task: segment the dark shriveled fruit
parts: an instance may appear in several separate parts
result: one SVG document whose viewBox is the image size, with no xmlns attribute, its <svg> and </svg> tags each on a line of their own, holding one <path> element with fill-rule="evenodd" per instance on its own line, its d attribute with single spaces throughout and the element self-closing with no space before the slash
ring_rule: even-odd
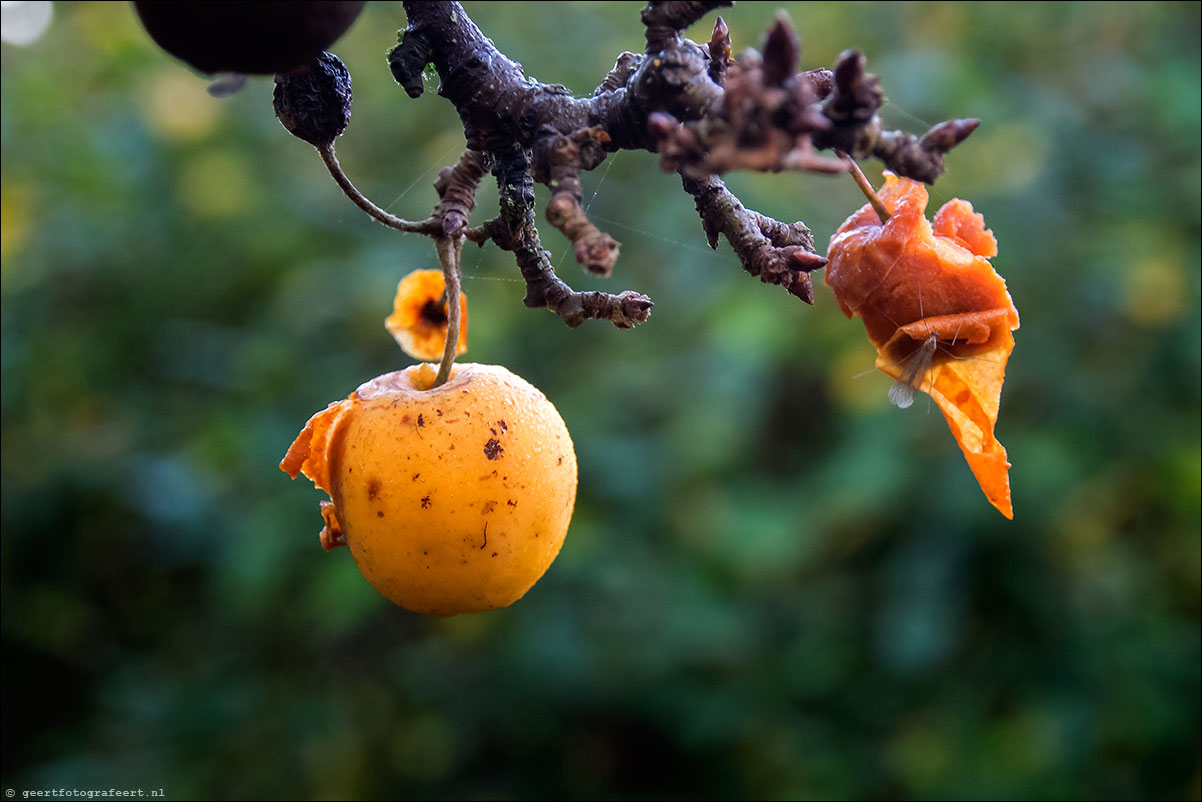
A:
<svg viewBox="0 0 1202 802">
<path fill-rule="evenodd" d="M 242 2 L 133 2 L 138 16 L 153 40 L 163 49 L 204 73 L 223 73 L 268 74 L 286 72 L 309 63 L 343 34 L 358 16 L 366 2 L 291 2 L 246 0 Z"/>
<path fill-rule="evenodd" d="M 318 147 L 328 145 L 345 130 L 349 120 L 352 97 L 349 73 L 341 61 L 331 53 L 322 52 L 308 67 L 284 74 L 277 74 L 273 100 L 274 109 L 282 124 L 294 135 Z"/>
</svg>

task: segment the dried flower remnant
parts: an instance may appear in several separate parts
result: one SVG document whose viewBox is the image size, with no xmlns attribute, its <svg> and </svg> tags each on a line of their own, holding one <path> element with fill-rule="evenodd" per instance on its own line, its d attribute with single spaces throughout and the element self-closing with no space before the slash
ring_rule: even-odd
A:
<svg viewBox="0 0 1202 802">
<path fill-rule="evenodd" d="M 1004 281 L 987 260 L 997 254 L 997 241 L 968 202 L 954 198 L 941 208 L 931 224 L 925 216 L 928 194 L 921 183 L 886 173 L 880 199 L 891 215 L 883 224 L 872 206 L 867 204 L 845 221 L 830 242 L 826 280 L 846 316 L 859 316 L 878 351 L 876 366 L 897 381 L 889 398 L 900 407 L 908 406 L 916 389 L 929 394 L 942 411 L 970 467 L 990 502 L 1009 519 L 1013 517 L 1006 451 L 993 434 L 1006 365 L 1014 344 L 1012 331 L 1019 327 L 1019 316 Z"/>
<path fill-rule="evenodd" d="M 448 312 L 443 273 L 437 270 L 417 270 L 406 276 L 398 285 L 393 312 L 384 322 L 388 330 L 407 354 L 420 360 L 437 360 L 442 357 L 447 338 Z M 460 328 L 456 354 L 463 354 L 467 349 L 467 295 L 460 293 Z"/>
</svg>

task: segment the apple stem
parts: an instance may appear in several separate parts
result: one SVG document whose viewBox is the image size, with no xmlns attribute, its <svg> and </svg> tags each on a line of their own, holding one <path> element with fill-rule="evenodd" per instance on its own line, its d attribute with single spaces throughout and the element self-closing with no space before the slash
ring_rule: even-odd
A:
<svg viewBox="0 0 1202 802">
<path fill-rule="evenodd" d="M 448 380 L 458 351 L 460 324 L 460 260 L 464 239 L 460 234 L 453 237 L 441 237 L 435 241 L 444 277 L 447 308 L 447 324 L 446 339 L 443 355 L 433 387 L 441 386 Z"/>
<path fill-rule="evenodd" d="M 403 232 L 431 235 L 442 228 L 432 216 L 423 221 L 413 222 L 399 218 L 380 208 L 357 189 L 343 170 L 336 156 L 333 143 L 316 147 L 329 172 L 345 195 L 371 217 L 382 224 Z"/>
<path fill-rule="evenodd" d="M 848 170 L 858 186 L 874 209 L 883 224 L 889 219 L 890 215 L 870 183 L 856 162 L 844 151 L 836 149 L 835 154 L 848 163 Z"/>
</svg>

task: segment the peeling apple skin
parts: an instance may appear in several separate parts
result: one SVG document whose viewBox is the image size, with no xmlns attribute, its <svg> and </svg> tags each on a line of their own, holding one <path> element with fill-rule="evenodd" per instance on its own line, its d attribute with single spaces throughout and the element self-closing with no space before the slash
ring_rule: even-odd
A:
<svg viewBox="0 0 1202 802">
<path fill-rule="evenodd" d="M 845 316 L 859 316 L 878 352 L 876 366 L 907 388 L 928 393 L 944 415 L 950 429 L 988 500 L 1009 520 L 1013 517 L 1007 452 L 994 434 L 1006 366 L 1014 345 L 1013 331 L 1019 327 L 1019 315 L 1004 280 L 988 261 L 998 253 L 996 238 L 970 203 L 956 198 L 943 205 L 930 223 L 925 216 L 929 195 L 921 183 L 887 173 L 879 197 L 890 214 L 884 224 L 871 205 L 865 205 L 843 223 L 831 240 L 825 279 Z M 905 407 L 912 393 L 894 386 L 890 398 Z"/>
</svg>

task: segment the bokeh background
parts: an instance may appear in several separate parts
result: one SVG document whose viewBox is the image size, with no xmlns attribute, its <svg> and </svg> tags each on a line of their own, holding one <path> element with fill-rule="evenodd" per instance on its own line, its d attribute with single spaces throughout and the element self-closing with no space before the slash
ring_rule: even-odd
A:
<svg viewBox="0 0 1202 802">
<path fill-rule="evenodd" d="M 1198 4 L 784 4 L 804 39 L 803 67 L 829 66 L 844 47 L 862 49 L 887 91 L 886 122 L 916 132 L 953 115 L 981 117 L 983 127 L 951 155 L 932 199 L 970 198 L 1000 239 L 999 267 L 1022 314 L 997 430 L 1011 457 L 1016 519 L 1008 523 L 985 501 L 937 409 L 921 400 L 905 412 L 891 407 L 860 322 L 845 320 L 821 285 L 813 309 L 743 273 L 726 244 L 709 251 L 689 199 L 649 153 L 620 153 L 585 179 L 592 215 L 625 244 L 613 279 L 585 277 L 549 226 L 543 238 L 574 287 L 643 290 L 657 302 L 649 323 L 628 333 L 597 322 L 571 331 L 549 312 L 525 309 L 514 264 L 493 247 L 465 252 L 473 361 L 504 364 L 547 392 L 571 428 L 580 462 L 579 502 L 564 550 L 544 580 L 511 609 L 438 621 L 391 607 L 360 578 L 347 552 L 319 549 L 319 493 L 276 467 L 307 417 L 371 377 L 409 364 L 381 325 L 401 275 L 436 263 L 430 243 L 376 226 L 339 194 L 313 151 L 274 120 L 266 78 L 221 101 L 207 95 L 205 81 L 152 46 L 126 3 L 54 3 L 52 23 L 35 43 L 2 46 L 3 787 L 164 789 L 169 798 L 1199 798 L 1200 217 Z M 412 101 L 393 83 L 383 59 L 405 17 L 399 4 L 373 3 L 335 50 L 353 73 L 355 110 L 338 152 L 364 192 L 402 216 L 421 217 L 433 204 L 432 178 L 463 146 L 453 110 L 431 91 Z M 621 50 L 641 47 L 637 2 L 577 4 L 468 3 L 469 14 L 531 75 L 589 93 Z M 806 219 L 821 243 L 862 200 L 849 179 L 784 174 L 729 177 L 746 204 L 784 220 Z M 751 2 L 726 11 L 737 51 L 757 44 L 779 5 Z M 484 189 L 478 215 L 491 214 L 496 188 Z M 692 31 L 707 39 L 712 15 Z"/>
</svg>

